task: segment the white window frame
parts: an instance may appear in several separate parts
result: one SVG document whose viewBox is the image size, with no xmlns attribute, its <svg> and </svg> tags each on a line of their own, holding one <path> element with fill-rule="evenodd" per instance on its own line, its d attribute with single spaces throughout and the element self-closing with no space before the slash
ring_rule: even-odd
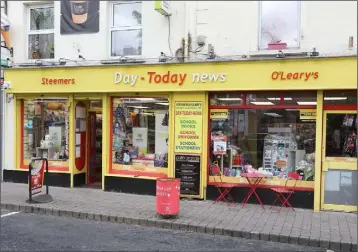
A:
<svg viewBox="0 0 358 252">
<path fill-rule="evenodd" d="M 32 5 L 27 5 L 27 16 L 26 23 L 27 21 L 26 28 L 27 31 L 26 36 L 26 57 L 27 61 L 36 61 L 36 59 L 33 59 L 29 57 L 29 47 L 28 49 L 29 43 L 29 37 L 30 35 L 47 34 L 54 34 L 54 45 L 55 43 L 55 35 L 54 28 L 52 29 L 36 30 L 38 31 L 31 30 L 31 9 L 51 8 L 55 9 L 54 8 L 54 4 L 40 4 L 42 5 L 36 4 Z M 54 58 L 49 58 L 47 59 L 43 58 L 39 60 L 44 60 L 51 61 L 55 60 L 55 58 L 56 54 L 55 53 Z M 55 11 L 54 13 L 54 19 L 55 19 Z M 54 24 L 55 24 L 55 20 L 54 20 Z"/>
<path fill-rule="evenodd" d="M 142 19 L 142 24 L 139 26 L 125 26 L 119 27 L 113 26 L 114 14 L 114 5 L 121 4 L 125 4 L 140 3 L 141 5 L 141 13 L 143 17 L 143 2 L 141 1 L 133 1 L 127 0 L 129 1 L 114 1 L 110 2 L 110 13 L 109 18 L 110 16 L 109 25 L 109 37 L 108 35 L 109 41 L 109 51 L 108 49 L 110 59 L 118 59 L 122 57 L 120 56 L 112 56 L 111 51 L 112 53 L 112 32 L 115 31 L 119 31 L 138 30 L 142 30 L 142 35 L 143 33 L 143 21 Z M 142 37 L 142 54 L 140 55 L 129 55 L 124 57 L 129 58 L 138 59 L 143 57 L 143 35 Z"/>
<path fill-rule="evenodd" d="M 297 37 L 298 41 L 297 46 L 292 47 L 288 46 L 287 45 L 286 49 L 296 50 L 299 50 L 301 46 L 301 27 L 302 29 L 301 22 L 302 17 L 301 8 L 302 2 L 300 1 L 298 1 L 298 10 L 297 31 Z M 259 51 L 263 51 L 268 50 L 268 46 L 265 46 L 261 45 L 261 39 L 262 33 L 261 35 L 262 19 L 262 1 L 259 1 L 259 14 L 258 33 L 258 49 Z"/>
</svg>

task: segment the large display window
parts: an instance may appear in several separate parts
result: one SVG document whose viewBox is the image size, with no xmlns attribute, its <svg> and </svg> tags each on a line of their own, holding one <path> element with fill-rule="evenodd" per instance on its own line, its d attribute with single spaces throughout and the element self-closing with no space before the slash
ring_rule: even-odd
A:
<svg viewBox="0 0 358 252">
<path fill-rule="evenodd" d="M 36 98 L 34 99 L 25 99 L 21 100 L 21 164 L 21 168 L 27 168 L 31 158 L 47 158 L 49 162 L 49 170 L 68 171 L 69 145 L 69 118 L 68 114 L 69 110 L 67 98 Z"/>
<path fill-rule="evenodd" d="M 162 97 L 129 97 L 127 98 L 112 98 L 111 115 L 111 133 L 112 137 L 111 152 L 111 173 L 126 175 L 150 177 L 167 177 L 168 159 L 169 116 L 169 102 L 168 98 Z"/>
<path fill-rule="evenodd" d="M 316 92 L 279 92 L 273 93 L 259 92 L 261 93 L 225 94 L 212 94 L 210 98 L 210 124 L 209 129 L 210 135 L 209 156 L 209 183 L 216 180 L 210 178 L 216 175 L 210 171 L 218 171 L 213 167 L 219 168 L 224 177 L 231 178 L 227 180 L 238 183 L 246 181 L 241 178 L 240 174 L 252 170 L 274 177 L 267 183 L 280 184 L 280 179 L 286 178 L 288 172 L 298 172 L 302 181 L 313 181 L 315 168 L 316 108 L 317 97 Z M 224 100 L 227 105 L 222 105 Z"/>
</svg>

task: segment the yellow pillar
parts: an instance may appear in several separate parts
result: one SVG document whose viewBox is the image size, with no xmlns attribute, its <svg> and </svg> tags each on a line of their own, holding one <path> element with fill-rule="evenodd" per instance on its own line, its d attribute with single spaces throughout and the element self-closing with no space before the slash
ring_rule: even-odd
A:
<svg viewBox="0 0 358 252">
<path fill-rule="evenodd" d="M 107 94 L 103 94 L 102 97 L 102 190 L 106 189 L 105 188 L 105 175 L 107 175 L 109 171 L 108 172 L 109 166 L 109 155 L 112 155 L 112 153 L 109 153 L 109 144 L 113 144 L 111 139 L 109 139 L 109 125 L 110 127 L 109 121 L 113 118 L 109 118 L 110 106 L 110 100 Z"/>
<path fill-rule="evenodd" d="M 317 212 L 320 210 L 321 200 L 321 189 L 322 167 L 322 138 L 324 133 L 323 130 L 323 91 L 318 91 L 317 94 L 316 120 L 316 130 L 315 153 L 315 174 L 314 179 L 315 177 L 314 186 L 314 211 Z"/>
<path fill-rule="evenodd" d="M 68 161 L 69 167 L 71 181 L 70 182 L 70 187 L 73 188 L 74 186 L 74 177 L 75 171 L 74 173 L 75 165 L 75 124 L 74 126 L 75 118 L 74 108 L 75 106 L 73 97 L 72 93 L 69 97 L 68 105 L 69 105 L 68 117 L 69 123 L 68 128 L 69 126 L 69 133 L 68 131 L 69 137 L 69 163 Z"/>
</svg>

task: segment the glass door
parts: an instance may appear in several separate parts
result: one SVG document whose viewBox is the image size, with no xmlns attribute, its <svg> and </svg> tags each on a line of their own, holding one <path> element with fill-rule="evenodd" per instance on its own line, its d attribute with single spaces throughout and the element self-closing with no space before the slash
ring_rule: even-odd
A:
<svg viewBox="0 0 358 252">
<path fill-rule="evenodd" d="M 357 115 L 357 111 L 341 111 L 335 110 L 333 111 L 325 111 L 324 114 L 323 131 L 322 166 L 322 181 L 323 183 L 321 199 L 321 208 L 325 210 L 349 211 L 357 211 L 358 200 L 357 171 L 357 126 L 358 122 Z"/>
</svg>

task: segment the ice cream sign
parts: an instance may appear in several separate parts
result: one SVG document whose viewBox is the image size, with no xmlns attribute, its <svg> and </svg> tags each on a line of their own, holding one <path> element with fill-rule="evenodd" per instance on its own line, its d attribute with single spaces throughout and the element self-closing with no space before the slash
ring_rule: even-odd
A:
<svg viewBox="0 0 358 252">
<path fill-rule="evenodd" d="M 193 83 L 223 83 L 226 81 L 227 75 L 226 73 L 209 73 L 205 72 L 199 73 L 194 73 L 189 76 L 188 74 L 184 73 L 177 73 L 169 71 L 165 73 L 149 72 L 148 71 L 146 75 L 142 76 L 134 74 L 124 74 L 120 72 L 114 72 L 114 84 L 124 84 L 132 86 L 136 85 L 139 81 L 146 82 L 150 84 L 172 84 L 181 86 L 185 84 L 185 82 L 189 81 Z"/>
</svg>

